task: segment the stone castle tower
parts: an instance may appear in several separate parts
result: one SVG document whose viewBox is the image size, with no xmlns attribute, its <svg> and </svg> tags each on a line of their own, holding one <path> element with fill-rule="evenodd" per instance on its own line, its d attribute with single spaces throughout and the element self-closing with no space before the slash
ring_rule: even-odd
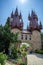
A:
<svg viewBox="0 0 43 65">
<path fill-rule="evenodd" d="M 32 10 L 31 15 L 29 13 L 28 19 L 30 22 L 29 26 L 27 28 L 28 31 L 32 32 L 31 39 L 32 45 L 34 50 L 39 49 L 41 49 L 41 35 L 40 34 L 42 27 L 41 21 L 39 26 L 38 22 L 38 18 L 35 12 L 33 11 Z"/>
<path fill-rule="evenodd" d="M 18 10 L 17 7 L 14 14 L 12 10 L 11 17 L 9 17 L 10 25 L 11 29 L 11 33 L 12 31 L 14 33 L 19 32 L 18 38 L 23 42 L 31 42 L 31 43 L 33 50 L 40 49 L 41 49 L 41 38 L 40 33 L 42 28 L 41 21 L 39 25 L 38 23 L 38 18 L 35 12 L 33 11 L 31 12 L 31 16 L 29 13 L 28 19 L 30 22 L 28 27 L 27 25 L 27 29 L 23 29 L 23 21 L 21 13 L 19 15 Z"/>
<path fill-rule="evenodd" d="M 18 14 L 18 10 L 17 7 L 14 14 L 13 15 L 13 11 L 12 11 L 10 19 L 10 23 L 11 29 L 16 28 L 20 29 L 21 31 L 23 28 L 23 22 L 21 12 L 19 13 L 21 14 Z"/>
</svg>

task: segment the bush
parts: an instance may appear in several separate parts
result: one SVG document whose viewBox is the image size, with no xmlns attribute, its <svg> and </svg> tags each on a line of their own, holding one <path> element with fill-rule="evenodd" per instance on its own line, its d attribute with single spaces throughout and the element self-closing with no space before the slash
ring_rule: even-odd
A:
<svg viewBox="0 0 43 65">
<path fill-rule="evenodd" d="M 26 56 L 26 52 L 23 52 L 21 53 L 24 58 Z"/>
<path fill-rule="evenodd" d="M 5 65 L 5 61 L 7 58 L 6 54 L 0 53 L 0 61 L 1 65 Z"/>
<path fill-rule="evenodd" d="M 17 57 L 17 50 L 18 49 L 14 48 L 12 50 L 12 58 L 16 59 Z"/>
<path fill-rule="evenodd" d="M 18 60 L 17 58 L 17 63 L 20 65 L 25 65 L 25 64 L 20 57 Z"/>
<path fill-rule="evenodd" d="M 35 53 L 43 54 L 43 50 L 35 50 Z"/>
</svg>

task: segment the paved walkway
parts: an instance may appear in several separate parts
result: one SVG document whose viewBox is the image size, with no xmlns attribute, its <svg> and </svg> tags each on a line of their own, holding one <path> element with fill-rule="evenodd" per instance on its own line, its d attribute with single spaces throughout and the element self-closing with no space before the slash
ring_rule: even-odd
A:
<svg viewBox="0 0 43 65">
<path fill-rule="evenodd" d="M 5 65 L 16 65 L 12 63 L 8 61 L 7 60 Z"/>
<path fill-rule="evenodd" d="M 31 55 L 27 55 L 27 65 L 43 65 L 43 55 L 39 54 L 29 54 Z"/>
<path fill-rule="evenodd" d="M 6 65 L 12 65 L 10 64 L 6 62 Z"/>
</svg>

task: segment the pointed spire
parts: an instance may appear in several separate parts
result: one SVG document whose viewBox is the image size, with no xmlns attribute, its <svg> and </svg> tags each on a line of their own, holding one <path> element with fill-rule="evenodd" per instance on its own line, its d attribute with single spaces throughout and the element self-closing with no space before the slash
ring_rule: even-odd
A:
<svg viewBox="0 0 43 65">
<path fill-rule="evenodd" d="M 32 10 L 31 15 L 31 16 L 35 16 L 36 15 L 35 11 Z"/>
<path fill-rule="evenodd" d="M 30 13 L 28 16 L 29 21 L 31 17 L 30 18 Z"/>
<path fill-rule="evenodd" d="M 13 12 L 12 10 L 11 17 L 12 19 L 13 17 Z"/>
<path fill-rule="evenodd" d="M 35 12 L 35 11 L 32 10 L 31 16 L 32 18 L 37 20 L 38 22 L 38 18 Z"/>
<path fill-rule="evenodd" d="M 20 11 L 20 15 L 19 18 L 22 19 L 22 16 Z"/>
<path fill-rule="evenodd" d="M 18 8 L 16 6 L 15 15 L 18 16 Z"/>
<path fill-rule="evenodd" d="M 29 27 L 29 26 L 27 23 L 27 31 Z"/>
</svg>

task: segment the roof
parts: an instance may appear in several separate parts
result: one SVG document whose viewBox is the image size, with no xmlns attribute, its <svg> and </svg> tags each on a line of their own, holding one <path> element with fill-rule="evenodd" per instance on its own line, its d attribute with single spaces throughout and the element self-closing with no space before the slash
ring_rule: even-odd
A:
<svg viewBox="0 0 43 65">
<path fill-rule="evenodd" d="M 23 29 L 22 33 L 25 34 L 30 34 L 30 32 L 25 29 Z"/>
</svg>

